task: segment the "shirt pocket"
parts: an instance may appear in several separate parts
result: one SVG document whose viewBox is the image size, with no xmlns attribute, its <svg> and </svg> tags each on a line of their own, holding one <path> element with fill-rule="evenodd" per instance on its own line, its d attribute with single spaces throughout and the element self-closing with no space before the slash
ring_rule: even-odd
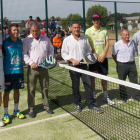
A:
<svg viewBox="0 0 140 140">
<path fill-rule="evenodd" d="M 43 51 L 47 51 L 47 44 L 43 44 L 42 43 L 41 48 Z"/>
</svg>

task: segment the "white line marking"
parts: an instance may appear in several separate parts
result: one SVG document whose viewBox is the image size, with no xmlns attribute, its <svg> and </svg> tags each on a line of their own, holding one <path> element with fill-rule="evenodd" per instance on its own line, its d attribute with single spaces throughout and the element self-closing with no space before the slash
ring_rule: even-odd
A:
<svg viewBox="0 0 140 140">
<path fill-rule="evenodd" d="M 45 121 L 46 121 L 59 118 L 62 117 L 70 116 L 72 114 L 67 113 L 65 114 L 59 115 L 54 117 L 43 119 L 32 122 L 27 123 L 15 126 L 3 129 L 0 130 L 0 132 L 1 132 L 13 129 L 26 126 L 38 123 Z"/>
</svg>

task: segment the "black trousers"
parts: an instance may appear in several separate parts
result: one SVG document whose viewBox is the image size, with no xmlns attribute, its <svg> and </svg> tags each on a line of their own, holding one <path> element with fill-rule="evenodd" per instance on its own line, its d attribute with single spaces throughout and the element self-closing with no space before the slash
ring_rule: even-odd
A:
<svg viewBox="0 0 140 140">
<path fill-rule="evenodd" d="M 130 82 L 137 84 L 138 84 L 138 78 L 137 71 L 135 63 L 135 60 L 134 62 L 130 62 L 126 63 L 117 62 L 117 66 L 118 78 L 121 80 L 126 80 L 127 76 L 128 76 Z M 127 92 L 125 86 L 120 85 L 120 97 L 124 99 L 127 99 Z"/>
<path fill-rule="evenodd" d="M 85 93 L 87 102 L 89 108 L 93 105 L 94 101 L 92 90 L 91 81 L 90 76 L 89 76 L 85 74 L 79 73 L 71 70 L 69 71 L 72 82 L 73 98 L 75 104 L 80 105 L 81 105 L 81 96 L 79 91 L 80 81 L 80 76 L 81 78 L 85 89 Z M 73 66 L 72 63 L 69 63 L 70 66 L 81 69 L 86 70 L 88 70 L 87 65 L 83 65 Z"/>
</svg>

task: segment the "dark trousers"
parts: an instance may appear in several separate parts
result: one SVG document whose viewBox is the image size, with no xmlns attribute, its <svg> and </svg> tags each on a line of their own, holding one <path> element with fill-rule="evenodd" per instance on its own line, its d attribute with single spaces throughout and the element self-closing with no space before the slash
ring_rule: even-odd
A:
<svg viewBox="0 0 140 140">
<path fill-rule="evenodd" d="M 118 78 L 121 80 L 126 80 L 127 76 L 128 76 L 130 82 L 137 84 L 138 84 L 138 78 L 137 71 L 136 67 L 135 62 L 123 63 L 117 62 L 117 66 Z M 127 92 L 125 86 L 120 85 L 120 97 L 124 99 L 127 99 Z"/>
<path fill-rule="evenodd" d="M 92 88 L 91 83 L 90 76 L 89 76 L 85 74 L 79 73 L 71 70 L 69 71 L 72 82 L 73 98 L 75 104 L 80 105 L 81 105 L 81 96 L 79 91 L 80 81 L 80 77 L 81 77 L 85 90 L 86 97 L 87 101 L 88 107 L 94 103 L 94 100 L 92 92 Z M 72 63 L 69 63 L 70 66 L 81 69 L 85 70 L 89 70 L 88 69 L 86 65 L 83 65 L 73 66 Z"/>
<path fill-rule="evenodd" d="M 41 89 L 42 97 L 43 101 L 44 109 L 47 107 L 49 107 L 48 92 L 49 82 L 49 78 L 48 71 L 47 69 L 39 68 L 33 69 L 29 66 L 28 65 L 27 81 L 28 96 L 26 97 L 28 97 L 27 102 L 28 100 L 28 108 L 31 110 L 33 110 L 35 106 L 35 93 L 37 81 L 38 78 L 39 80 L 39 81 Z"/>
</svg>

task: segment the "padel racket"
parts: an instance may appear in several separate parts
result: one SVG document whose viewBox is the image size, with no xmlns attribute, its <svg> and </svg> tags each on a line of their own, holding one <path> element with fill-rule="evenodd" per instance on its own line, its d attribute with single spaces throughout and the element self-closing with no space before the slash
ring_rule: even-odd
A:
<svg viewBox="0 0 140 140">
<path fill-rule="evenodd" d="M 57 61 L 55 57 L 51 56 L 48 57 L 42 60 L 40 64 L 39 63 L 38 67 L 46 68 L 47 69 L 51 69 L 55 67 L 57 63 Z"/>
<path fill-rule="evenodd" d="M 97 62 L 97 58 L 95 54 L 91 53 L 87 54 L 80 62 L 82 64 L 95 64 Z"/>
</svg>

